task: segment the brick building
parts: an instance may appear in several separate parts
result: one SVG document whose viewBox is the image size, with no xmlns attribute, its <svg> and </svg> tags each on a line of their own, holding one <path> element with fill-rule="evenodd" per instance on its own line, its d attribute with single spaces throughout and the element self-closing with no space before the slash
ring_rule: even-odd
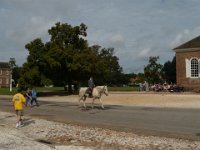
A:
<svg viewBox="0 0 200 150">
<path fill-rule="evenodd" d="M 200 36 L 197 37 L 173 49 L 175 51 L 176 55 L 176 79 L 177 85 L 183 86 L 186 87 L 195 88 L 200 87 Z"/>
<path fill-rule="evenodd" d="M 10 83 L 11 74 L 10 67 L 9 63 L 7 62 L 0 62 L 0 87 L 9 87 Z"/>
</svg>

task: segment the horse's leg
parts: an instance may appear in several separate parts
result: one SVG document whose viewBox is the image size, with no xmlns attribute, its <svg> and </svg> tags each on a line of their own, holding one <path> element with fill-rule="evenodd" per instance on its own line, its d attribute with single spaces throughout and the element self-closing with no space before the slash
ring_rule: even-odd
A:
<svg viewBox="0 0 200 150">
<path fill-rule="evenodd" d="M 81 101 L 83 97 L 84 96 L 80 96 L 78 100 L 79 106 L 80 108 L 81 106 Z"/>
<path fill-rule="evenodd" d="M 93 96 L 92 101 L 92 110 L 94 107 L 94 102 L 95 98 Z"/>
<path fill-rule="evenodd" d="M 104 109 L 104 108 L 101 98 L 99 98 L 99 100 L 101 104 L 102 109 Z"/>
<path fill-rule="evenodd" d="M 85 105 L 86 97 L 87 96 L 84 96 L 83 103 L 85 110 L 86 108 L 86 103 Z"/>
</svg>

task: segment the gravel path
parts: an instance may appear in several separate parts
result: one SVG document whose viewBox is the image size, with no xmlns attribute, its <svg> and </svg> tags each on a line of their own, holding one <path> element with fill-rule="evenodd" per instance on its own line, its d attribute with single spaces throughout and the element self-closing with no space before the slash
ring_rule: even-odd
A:
<svg viewBox="0 0 200 150">
<path fill-rule="evenodd" d="M 28 149 L 36 150 L 54 150 L 52 149 L 61 150 L 129 150 L 133 149 L 142 150 L 180 150 L 200 150 L 200 141 L 192 141 L 177 139 L 161 137 L 147 136 L 140 136 L 133 133 L 118 132 L 106 129 L 96 128 L 91 128 L 85 127 L 69 124 L 65 124 L 38 119 L 27 116 L 24 117 L 24 126 L 19 129 L 15 129 L 15 116 L 13 113 L 1 112 L 0 117 L 0 150 L 30 150 Z"/>
</svg>

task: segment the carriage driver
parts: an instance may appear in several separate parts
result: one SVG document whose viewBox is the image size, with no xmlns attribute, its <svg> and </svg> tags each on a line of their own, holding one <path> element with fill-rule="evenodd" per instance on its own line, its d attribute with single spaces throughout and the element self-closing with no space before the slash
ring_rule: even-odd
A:
<svg viewBox="0 0 200 150">
<path fill-rule="evenodd" d="M 89 96 L 92 97 L 92 93 L 94 86 L 95 88 L 94 82 L 92 77 L 90 77 L 90 79 L 88 81 L 88 88 L 89 86 L 88 90 Z"/>
</svg>

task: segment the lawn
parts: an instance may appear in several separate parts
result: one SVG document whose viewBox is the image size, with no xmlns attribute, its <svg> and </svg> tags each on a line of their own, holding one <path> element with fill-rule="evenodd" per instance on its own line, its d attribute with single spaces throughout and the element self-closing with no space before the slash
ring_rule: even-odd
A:
<svg viewBox="0 0 200 150">
<path fill-rule="evenodd" d="M 124 90 L 124 92 L 129 91 L 138 91 L 138 87 L 131 87 L 127 86 L 125 87 L 108 87 L 108 91 L 119 91 L 123 92 Z M 41 92 L 50 91 L 64 91 L 64 88 L 62 87 L 37 87 L 37 89 L 36 87 L 37 91 Z M 14 95 L 16 93 L 17 89 L 18 88 L 13 87 L 15 88 L 12 88 L 12 92 L 10 92 L 10 88 L 0 88 L 0 95 Z"/>
<path fill-rule="evenodd" d="M 135 87 L 128 86 L 124 86 L 126 87 L 108 87 L 108 91 L 119 91 L 123 92 L 124 90 L 124 92 L 131 91 L 138 91 L 138 87 L 134 86 Z"/>
</svg>

